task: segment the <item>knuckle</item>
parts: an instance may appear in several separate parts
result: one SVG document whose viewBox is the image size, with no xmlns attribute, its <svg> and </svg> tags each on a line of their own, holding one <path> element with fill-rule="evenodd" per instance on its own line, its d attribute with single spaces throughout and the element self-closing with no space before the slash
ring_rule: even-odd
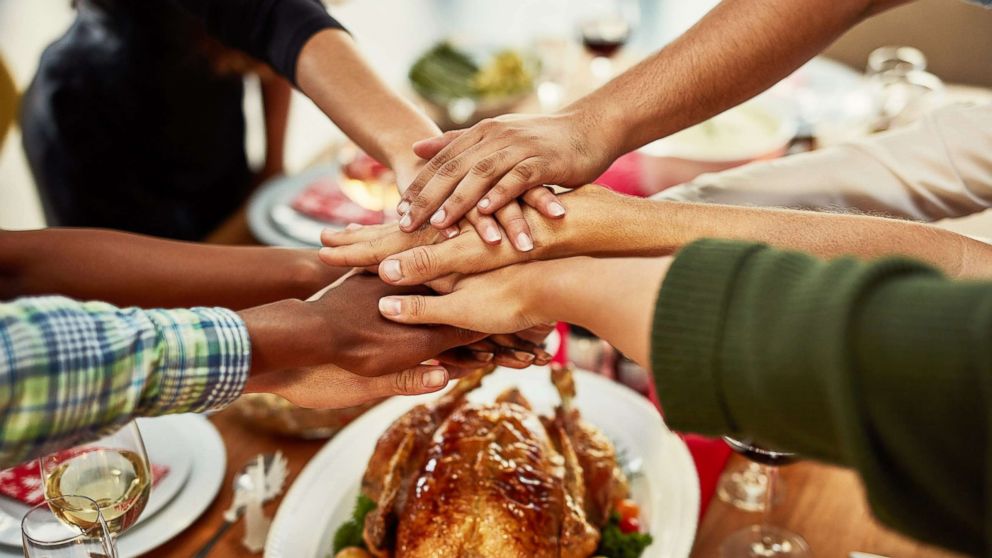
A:
<svg viewBox="0 0 992 558">
<path fill-rule="evenodd" d="M 415 208 L 422 209 L 429 207 L 432 203 L 432 200 L 427 196 L 422 194 L 418 194 L 410 200 L 411 206 Z"/>
<path fill-rule="evenodd" d="M 538 172 L 538 169 L 531 163 L 523 163 L 515 166 L 512 172 L 515 177 L 524 182 L 528 182 L 534 178 Z"/>
<path fill-rule="evenodd" d="M 460 207 L 464 205 L 468 200 L 464 194 L 460 192 L 456 191 L 450 195 L 448 199 L 449 203 L 455 206 Z"/>
<path fill-rule="evenodd" d="M 437 266 L 436 258 L 432 251 L 424 247 L 419 247 L 412 252 L 413 270 L 421 276 L 431 275 L 435 270 Z"/>
<path fill-rule="evenodd" d="M 393 389 L 396 394 L 403 394 L 415 391 L 416 382 L 415 373 L 413 370 L 407 370 L 397 373 L 393 377 Z"/>
<path fill-rule="evenodd" d="M 458 159 L 453 159 L 448 161 L 439 167 L 436 173 L 441 176 L 450 178 L 457 175 L 460 169 L 461 165 Z"/>
<path fill-rule="evenodd" d="M 405 308 L 407 315 L 414 317 L 418 317 L 423 315 L 425 308 L 425 301 L 423 297 L 419 295 L 408 297 L 406 308 Z"/>
<path fill-rule="evenodd" d="M 476 163 L 472 168 L 471 173 L 476 176 L 482 178 L 489 178 L 494 175 L 498 162 L 499 156 L 491 156 L 483 159 Z"/>
<path fill-rule="evenodd" d="M 432 158 L 427 165 L 427 169 L 430 173 L 434 173 L 438 172 L 440 168 L 444 166 L 451 158 L 449 153 L 445 151 L 442 151 Z"/>
<path fill-rule="evenodd" d="M 509 198 L 513 196 L 508 187 L 503 183 L 497 183 L 491 190 L 492 197 L 503 198 Z"/>
</svg>

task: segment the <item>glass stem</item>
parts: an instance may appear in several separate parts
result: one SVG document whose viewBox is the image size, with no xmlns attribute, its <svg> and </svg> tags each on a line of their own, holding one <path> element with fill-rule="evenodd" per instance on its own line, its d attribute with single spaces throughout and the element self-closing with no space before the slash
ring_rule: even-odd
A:
<svg viewBox="0 0 992 558">
<path fill-rule="evenodd" d="M 764 510 L 762 514 L 762 531 L 767 526 L 771 524 L 771 516 L 774 503 L 776 482 L 778 474 L 778 467 L 767 465 L 763 465 L 766 478 L 765 503 Z"/>
</svg>

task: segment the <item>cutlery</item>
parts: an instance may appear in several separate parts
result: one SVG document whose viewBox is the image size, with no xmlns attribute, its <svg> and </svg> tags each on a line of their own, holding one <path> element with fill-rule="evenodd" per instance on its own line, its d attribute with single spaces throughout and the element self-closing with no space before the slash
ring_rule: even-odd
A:
<svg viewBox="0 0 992 558">
<path fill-rule="evenodd" d="M 231 506 L 224 514 L 224 523 L 220 525 L 215 533 L 192 558 L 206 558 L 215 545 L 244 513 L 247 497 L 255 488 L 250 468 L 256 465 L 258 458 L 257 456 L 250 459 L 235 476 L 233 485 L 234 497 Z M 281 486 L 274 490 L 267 486 L 264 492 L 263 502 L 268 502 L 281 492 Z M 265 469 L 268 472 L 277 458 L 276 454 L 269 453 L 262 455 Z"/>
</svg>

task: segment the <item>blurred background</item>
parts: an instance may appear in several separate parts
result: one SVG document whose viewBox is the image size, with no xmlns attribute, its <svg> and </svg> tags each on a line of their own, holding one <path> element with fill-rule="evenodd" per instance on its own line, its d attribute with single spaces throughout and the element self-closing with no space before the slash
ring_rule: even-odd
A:
<svg viewBox="0 0 992 558">
<path fill-rule="evenodd" d="M 576 1 L 570 0 L 352 0 L 329 2 L 330 11 L 350 29 L 377 70 L 395 87 L 409 91 L 408 72 L 417 58 L 442 38 L 459 38 L 475 44 L 534 45 L 535 41 L 576 38 Z M 927 55 L 927 70 L 949 83 L 992 87 L 992 74 L 986 53 L 992 52 L 992 17 L 980 17 L 982 9 L 950 0 L 923 0 L 874 18 L 854 29 L 828 50 L 827 55 L 859 71 L 863 70 L 870 51 L 888 44 L 914 46 Z M 75 16 L 69 0 L 0 0 L 0 54 L 7 64 L 18 92 L 25 89 L 34 75 L 43 49 L 64 32 Z M 684 31 L 717 2 L 713 0 L 633 0 L 639 4 L 638 20 L 613 71 L 660 47 Z M 14 229 L 33 228 L 45 225 L 43 214 L 23 152 L 20 133 L 15 125 L 0 151 L 0 227 Z M 285 151 L 285 170 L 290 176 L 307 168 L 329 144 L 339 141 L 342 134 L 304 97 L 294 91 L 289 115 Z M 264 157 L 264 130 L 257 78 L 247 78 L 244 108 L 247 130 L 245 142 L 249 162 L 257 166 Z M 990 220 L 981 216 L 950 225 L 963 231 L 988 229 Z"/>
</svg>

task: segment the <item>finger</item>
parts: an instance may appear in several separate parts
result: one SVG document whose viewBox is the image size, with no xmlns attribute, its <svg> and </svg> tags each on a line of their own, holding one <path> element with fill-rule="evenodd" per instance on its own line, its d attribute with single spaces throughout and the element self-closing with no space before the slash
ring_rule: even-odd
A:
<svg viewBox="0 0 992 558">
<path fill-rule="evenodd" d="M 529 260 L 527 256 L 508 243 L 503 243 L 493 246 L 480 243 L 476 235 L 470 234 L 462 234 L 455 238 L 439 244 L 416 247 L 390 256 L 380 264 L 379 272 L 380 278 L 387 283 L 397 285 L 420 285 L 451 274 L 474 274 Z M 451 290 L 438 288 L 434 290 Z"/>
<path fill-rule="evenodd" d="M 523 351 L 516 351 L 509 349 L 502 349 L 495 354 L 494 363 L 500 366 L 521 369 L 531 366 L 535 360 L 535 355 L 531 353 Z"/>
<path fill-rule="evenodd" d="M 454 186 L 450 194 L 435 214 L 431 218 L 431 224 L 436 227 L 446 227 L 456 223 L 472 209 L 475 205 L 488 191 L 498 181 L 518 162 L 523 159 L 520 152 L 512 147 L 506 147 L 476 160 L 471 149 L 458 160 L 475 160 L 462 178 Z"/>
<path fill-rule="evenodd" d="M 523 213 L 516 201 L 511 201 L 496 213 L 496 218 L 499 223 L 516 249 L 522 252 L 530 252 L 534 247 L 533 238 L 528 224 L 524 218 Z"/>
<path fill-rule="evenodd" d="M 499 180 L 485 196 L 476 205 L 483 214 L 492 214 L 531 188 L 541 186 L 546 183 L 555 183 L 549 163 L 543 157 L 531 157 L 519 162 Z"/>
<path fill-rule="evenodd" d="M 408 231 L 413 229 L 411 212 L 414 208 L 415 199 L 422 204 L 426 203 L 426 199 L 421 197 L 422 192 L 430 181 L 440 172 L 451 162 L 482 139 L 482 132 L 473 127 L 465 133 L 458 136 L 436 154 L 417 175 L 408 187 L 403 191 L 401 199 L 397 207 L 397 211 L 401 216 L 399 223 L 401 229 Z M 422 207 L 420 213 L 425 213 L 429 216 L 438 206 L 434 206 L 426 210 Z M 447 171 L 452 169 L 448 166 Z"/>
<path fill-rule="evenodd" d="M 528 352 L 533 354 L 537 347 L 536 343 L 530 341 L 522 338 L 514 334 L 495 334 L 486 339 L 500 349 L 510 349 Z"/>
<path fill-rule="evenodd" d="M 466 216 L 466 220 L 473 226 L 480 237 L 489 245 L 497 245 L 502 241 L 503 233 L 495 218 L 487 215 L 483 215 L 473 208 Z"/>
<path fill-rule="evenodd" d="M 460 293 L 456 292 L 448 295 L 440 296 L 408 295 L 404 296 L 389 296 L 381 298 L 378 305 L 380 312 L 385 318 L 399 323 L 410 324 L 446 324 L 465 329 L 473 329 L 472 325 L 479 325 L 472 322 L 464 311 L 465 305 L 468 301 Z"/>
<path fill-rule="evenodd" d="M 369 394 L 369 399 L 393 395 L 416 395 L 438 391 L 447 385 L 450 379 L 446 369 L 438 366 L 425 366 L 421 365 L 403 371 L 376 377 L 367 378 Z"/>
<path fill-rule="evenodd" d="M 555 219 L 563 217 L 566 212 L 565 206 L 561 202 L 559 198 L 547 187 L 537 187 L 529 190 L 522 196 L 523 201 L 529 206 L 533 208 L 546 217 Z"/>
<path fill-rule="evenodd" d="M 401 219 L 400 225 L 403 230 L 412 230 L 429 221 L 430 225 L 436 228 L 442 228 L 457 222 L 459 219 L 450 219 L 443 204 L 453 195 L 457 186 L 468 174 L 474 166 L 474 162 L 485 158 L 497 151 L 501 151 L 506 146 L 483 140 L 463 150 L 458 156 L 449 158 L 443 164 L 436 166 L 434 174 L 417 194 L 409 199 L 410 207 L 406 221 Z M 458 206 L 473 206 L 485 192 L 477 192 L 477 198 L 470 200 L 460 196 L 454 200 Z M 428 168 L 433 166 L 436 158 L 427 164 Z"/>
<path fill-rule="evenodd" d="M 415 154 L 422 159 L 428 160 L 436 156 L 441 150 L 463 134 L 466 130 L 454 130 L 446 132 L 441 135 L 415 142 L 412 147 Z"/>
<path fill-rule="evenodd" d="M 464 368 L 476 368 L 488 365 L 492 362 L 495 356 L 495 351 L 475 351 L 462 347 L 443 352 L 436 358 L 446 366 L 452 366 Z"/>
<path fill-rule="evenodd" d="M 377 265 L 390 255 L 400 253 L 420 245 L 431 244 L 439 240 L 443 233 L 429 228 L 420 230 L 413 234 L 399 232 L 394 225 L 389 228 L 383 228 L 376 231 L 366 232 L 373 227 L 366 227 L 343 240 L 351 242 L 321 248 L 317 253 L 321 261 L 330 266 L 365 267 Z M 327 239 L 337 243 L 340 239 Z"/>
<path fill-rule="evenodd" d="M 398 227 L 394 224 L 390 224 L 374 225 L 364 226 L 353 224 L 342 230 L 329 228 L 325 228 L 321 231 L 320 238 L 322 245 L 332 247 L 352 244 L 383 236 L 391 232 L 397 231 Z"/>
</svg>

